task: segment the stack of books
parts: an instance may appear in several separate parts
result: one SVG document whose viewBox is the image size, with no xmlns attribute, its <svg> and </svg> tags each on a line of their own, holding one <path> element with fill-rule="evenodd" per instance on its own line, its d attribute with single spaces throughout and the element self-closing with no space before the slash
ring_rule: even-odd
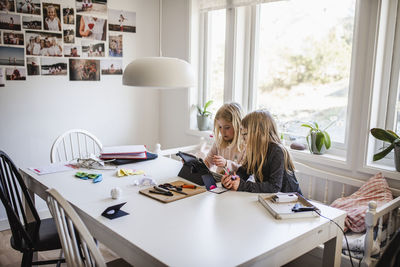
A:
<svg viewBox="0 0 400 267">
<path fill-rule="evenodd" d="M 106 160 L 111 159 L 147 159 L 147 153 L 146 149 L 144 145 L 131 145 L 127 146 L 121 146 L 103 147 L 103 148 L 100 155 L 100 159 Z"/>
</svg>

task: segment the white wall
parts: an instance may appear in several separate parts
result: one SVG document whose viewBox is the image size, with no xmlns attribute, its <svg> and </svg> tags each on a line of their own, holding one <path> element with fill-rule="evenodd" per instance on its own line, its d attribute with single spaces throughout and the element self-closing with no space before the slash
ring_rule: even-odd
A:
<svg viewBox="0 0 400 267">
<path fill-rule="evenodd" d="M 165 90 L 161 92 L 160 99 L 160 141 L 163 148 L 168 148 L 196 144 L 199 142 L 199 138 L 186 134 L 189 127 L 189 116 L 193 109 L 189 104 L 189 93 L 197 90 L 197 88 L 191 88 L 189 89 L 183 89 Z M 196 63 L 194 59 L 190 58 L 190 34 L 191 16 L 190 12 L 191 6 L 191 1 L 187 0 L 168 0 L 163 2 L 163 21 L 162 52 L 164 56 L 181 58 L 190 62 L 196 70 Z"/>
<path fill-rule="evenodd" d="M 50 148 L 56 137 L 65 131 L 72 128 L 80 128 L 88 130 L 99 138 L 104 145 L 146 144 L 151 150 L 159 139 L 160 94 L 158 90 L 127 87 L 122 85 L 122 76 L 101 77 L 101 82 L 89 82 L 69 81 L 68 77 L 54 77 L 28 76 L 26 81 L 7 81 L 5 87 L 0 87 L 0 149 L 5 151 L 19 167 L 31 167 L 50 163 Z M 158 18 L 159 2 L 155 0 L 108 0 L 108 7 L 114 9 L 121 9 L 136 12 L 136 33 L 123 33 L 123 61 L 124 67 L 136 57 L 151 56 L 157 56 L 159 51 Z M 6 218 L 4 209 L 0 204 L 0 224 Z M 75 0 L 64 1 L 58 1 L 63 5 L 69 4 L 73 7 Z M 45 208 L 44 201 L 38 204 L 38 209 Z"/>
</svg>

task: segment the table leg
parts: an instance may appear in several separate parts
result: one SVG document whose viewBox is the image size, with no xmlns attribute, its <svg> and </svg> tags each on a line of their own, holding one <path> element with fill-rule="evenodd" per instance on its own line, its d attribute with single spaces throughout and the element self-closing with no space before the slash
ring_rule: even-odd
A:
<svg viewBox="0 0 400 267">
<path fill-rule="evenodd" d="M 327 267 L 329 266 L 340 267 L 341 259 L 342 241 L 343 237 L 343 233 L 338 229 L 338 231 L 337 236 L 324 243 L 323 260 L 323 265 L 321 266 Z"/>
</svg>

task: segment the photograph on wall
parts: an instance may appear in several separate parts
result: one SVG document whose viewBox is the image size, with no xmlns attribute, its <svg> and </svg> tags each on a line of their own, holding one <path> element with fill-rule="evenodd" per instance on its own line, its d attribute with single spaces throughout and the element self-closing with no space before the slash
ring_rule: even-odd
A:
<svg viewBox="0 0 400 267">
<path fill-rule="evenodd" d="M 26 80 L 26 69 L 24 68 L 6 68 L 6 80 Z"/>
<path fill-rule="evenodd" d="M 5 85 L 5 77 L 4 68 L 0 68 L 0 87 L 4 87 Z"/>
<path fill-rule="evenodd" d="M 112 57 L 122 57 L 123 55 L 123 48 L 122 44 L 123 44 L 122 40 L 123 36 L 122 34 L 114 35 L 110 34 L 109 37 L 109 56 Z"/>
<path fill-rule="evenodd" d="M 11 0 L 0 0 L 0 11 L 11 12 L 15 12 L 15 1 Z M 4 75 L 4 70 L 3 73 Z"/>
<path fill-rule="evenodd" d="M 0 13 L 0 29 L 12 30 L 17 31 L 21 31 L 21 19 L 20 15 L 14 14 L 12 14 Z"/>
<path fill-rule="evenodd" d="M 105 55 L 105 43 L 103 42 L 93 42 L 86 40 L 82 40 L 81 44 L 82 46 L 82 56 L 85 57 L 104 57 Z"/>
<path fill-rule="evenodd" d="M 69 8 L 63 8 L 63 20 L 64 24 L 68 24 L 72 25 L 75 24 L 74 17 L 74 8 L 73 8 L 67 7 Z"/>
<path fill-rule="evenodd" d="M 107 1 L 105 0 L 76 0 L 76 10 L 77 14 L 89 15 L 98 17 L 103 18 L 107 18 Z"/>
<path fill-rule="evenodd" d="M 64 43 L 71 44 L 71 43 L 75 43 L 75 34 L 74 29 L 64 29 L 63 31 L 64 39 Z"/>
<path fill-rule="evenodd" d="M 106 40 L 107 28 L 107 20 L 96 17 L 85 16 L 77 15 L 76 18 L 77 23 L 76 24 L 76 37 L 87 39 L 100 40 L 104 41 Z"/>
<path fill-rule="evenodd" d="M 24 48 L 22 47 L 0 47 L 0 65 L 22 66 L 26 65 L 25 64 L 24 57 Z"/>
<path fill-rule="evenodd" d="M 109 30 L 112 31 L 130 32 L 135 33 L 136 31 L 136 12 L 131 12 L 120 10 L 109 9 L 108 18 L 109 22 Z"/>
<path fill-rule="evenodd" d="M 81 52 L 81 48 L 80 46 L 72 45 L 64 45 L 64 57 L 80 57 L 82 53 Z"/>
<path fill-rule="evenodd" d="M 40 75 L 40 67 L 39 58 L 37 57 L 26 57 L 27 65 L 27 75 L 30 76 Z"/>
<path fill-rule="evenodd" d="M 44 30 L 53 31 L 61 31 L 61 26 L 60 13 L 61 15 L 60 9 L 61 11 L 60 6 L 59 4 L 49 3 L 42 3 L 43 13 L 43 22 Z"/>
<path fill-rule="evenodd" d="M 60 33 L 41 32 L 31 31 L 26 31 L 25 36 L 28 41 L 26 45 L 26 55 L 45 56 L 62 56 L 62 34 Z"/>
<path fill-rule="evenodd" d="M 41 58 L 41 74 L 42 76 L 55 75 L 67 75 L 67 59 L 63 58 Z"/>
<path fill-rule="evenodd" d="M 41 15 L 40 0 L 17 0 L 16 3 L 17 12 L 20 13 L 30 14 L 37 15 Z"/>
<path fill-rule="evenodd" d="M 123 73 L 122 64 L 122 60 L 118 59 L 102 59 L 100 63 L 101 70 L 101 74 L 104 75 L 122 75 Z"/>
<path fill-rule="evenodd" d="M 22 16 L 22 25 L 23 29 L 41 30 L 42 28 L 42 21 L 41 17 L 35 16 Z"/>
<path fill-rule="evenodd" d="M 70 81 L 100 81 L 100 60 L 86 59 L 69 59 L 69 75 Z"/>
<path fill-rule="evenodd" d="M 20 33 L 16 32 L 3 32 L 3 44 L 8 45 L 24 45 L 24 35 L 21 31 Z"/>
</svg>

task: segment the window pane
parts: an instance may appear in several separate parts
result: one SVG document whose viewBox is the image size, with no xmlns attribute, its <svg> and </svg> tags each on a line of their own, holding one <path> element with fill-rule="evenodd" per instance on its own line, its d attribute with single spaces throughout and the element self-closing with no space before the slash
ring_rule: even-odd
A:
<svg viewBox="0 0 400 267">
<path fill-rule="evenodd" d="M 226 11 L 223 9 L 210 12 L 210 34 L 209 36 L 210 40 L 209 44 L 210 52 L 209 72 L 210 78 L 209 82 L 210 82 L 208 90 L 208 99 L 214 99 L 214 104 L 210 107 L 215 110 L 219 108 L 223 104 L 224 82 L 224 73 L 225 51 L 225 37 Z"/>
<path fill-rule="evenodd" d="M 315 121 L 323 128 L 333 122 L 335 123 L 328 130 L 333 141 L 344 143 L 351 59 L 351 53 L 355 11 L 355 0 L 297 0 L 295 1 L 283 1 L 261 4 L 260 22 L 257 105 L 258 108 L 267 108 L 275 115 L 282 130 L 305 135 L 307 131 L 304 127 L 300 127 L 300 122 Z"/>
<path fill-rule="evenodd" d="M 400 82 L 399 84 L 397 94 L 398 95 L 397 99 L 396 108 L 395 112 L 396 112 L 395 126 L 394 128 L 396 133 L 400 135 Z"/>
</svg>

